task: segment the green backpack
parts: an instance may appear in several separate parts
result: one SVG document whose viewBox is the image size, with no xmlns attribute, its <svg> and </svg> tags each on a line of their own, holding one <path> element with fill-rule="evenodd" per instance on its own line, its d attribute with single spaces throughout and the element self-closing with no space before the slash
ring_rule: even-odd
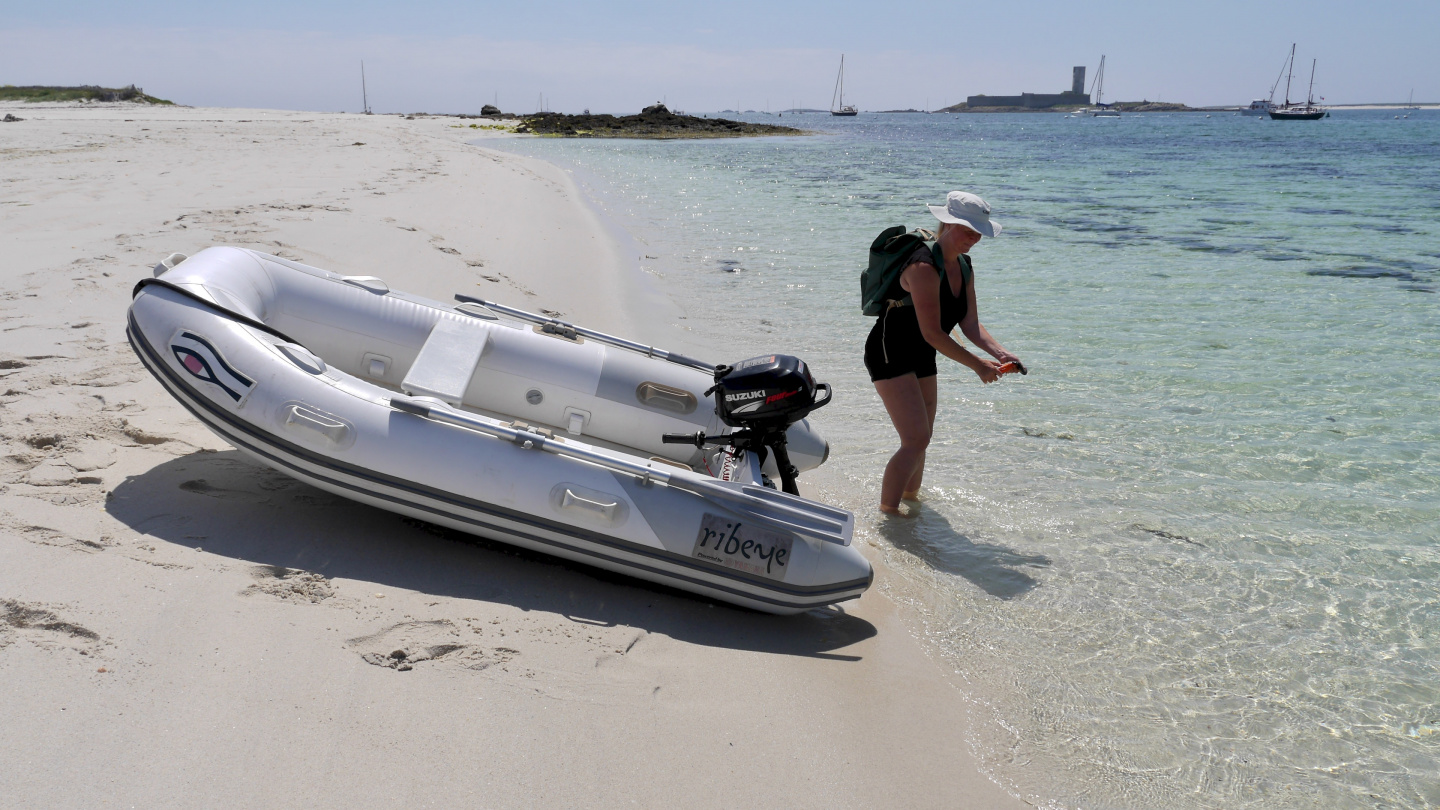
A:
<svg viewBox="0 0 1440 810">
<path fill-rule="evenodd" d="M 908 265 L 908 259 L 918 247 L 926 247 L 934 251 L 937 234 L 926 229 L 917 229 L 907 232 L 905 226 L 894 226 L 883 230 L 870 246 L 868 267 L 861 274 L 862 314 L 866 316 L 879 316 L 889 308 L 913 305 L 911 297 L 908 293 L 899 298 L 886 298 Z M 963 276 L 968 283 L 972 276 L 972 259 L 963 253 L 959 258 Z"/>
<path fill-rule="evenodd" d="M 908 231 L 905 226 L 893 226 L 882 231 L 870 245 L 868 266 L 861 274 L 862 314 L 866 316 L 878 316 L 891 306 L 907 306 L 911 301 L 909 294 L 899 299 L 889 299 L 885 297 L 906 267 L 910 256 L 918 247 L 929 247 L 936 237 L 936 233 L 923 229 Z"/>
</svg>

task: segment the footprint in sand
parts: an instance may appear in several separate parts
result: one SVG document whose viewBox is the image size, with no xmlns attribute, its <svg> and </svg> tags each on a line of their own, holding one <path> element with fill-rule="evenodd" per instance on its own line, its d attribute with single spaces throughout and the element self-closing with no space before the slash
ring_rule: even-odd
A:
<svg viewBox="0 0 1440 810">
<path fill-rule="evenodd" d="M 110 547 L 109 537 L 105 536 L 95 539 L 74 536 L 65 532 L 41 525 L 19 525 L 13 523 L 6 527 L 15 531 L 26 540 L 37 544 L 82 551 L 88 553 L 105 550 Z M 65 503 L 57 499 L 54 503 Z"/>
<path fill-rule="evenodd" d="M 67 647 L 87 656 L 94 654 L 104 643 L 97 632 L 63 619 L 55 613 L 38 604 L 30 604 L 8 599 L 0 599 L 0 650 L 21 638 L 43 648 Z"/>
<path fill-rule="evenodd" d="M 37 450 L 48 451 L 56 448 L 63 444 L 65 440 L 65 436 L 58 434 L 32 434 L 21 439 L 24 443 Z"/>
<path fill-rule="evenodd" d="M 131 440 L 140 445 L 156 445 L 166 443 L 173 440 L 170 438 L 149 433 L 139 428 L 129 427 L 121 431 L 123 434 Z"/>
<path fill-rule="evenodd" d="M 77 472 L 90 472 L 107 468 L 113 465 L 116 459 L 116 452 L 114 446 L 104 442 L 96 441 L 81 441 L 75 451 L 67 453 L 63 456 L 63 461 Z"/>
<path fill-rule="evenodd" d="M 182 482 L 177 487 L 182 491 L 218 499 L 224 499 L 237 498 L 255 504 L 266 504 L 271 502 L 271 498 L 260 493 L 246 490 L 227 488 L 213 485 L 204 479 L 193 479 Z"/>
<path fill-rule="evenodd" d="M 301 602 L 315 604 L 334 596 L 334 590 L 329 579 L 319 574 L 298 569 L 290 569 L 282 566 L 260 565 L 251 570 L 256 582 L 240 592 L 244 595 L 266 594 L 288 602 Z"/>
<path fill-rule="evenodd" d="M 23 483 L 38 487 L 60 487 L 69 485 L 76 482 L 75 470 L 57 460 L 45 460 L 30 469 L 22 479 Z"/>
<path fill-rule="evenodd" d="M 399 671 L 409 671 L 419 664 L 438 665 L 449 668 L 479 671 L 507 663 L 518 655 L 518 651 L 504 647 L 487 648 L 462 642 L 461 628 L 449 620 L 403 622 L 366 636 L 350 639 L 346 645 L 356 651 L 366 663 Z"/>
</svg>

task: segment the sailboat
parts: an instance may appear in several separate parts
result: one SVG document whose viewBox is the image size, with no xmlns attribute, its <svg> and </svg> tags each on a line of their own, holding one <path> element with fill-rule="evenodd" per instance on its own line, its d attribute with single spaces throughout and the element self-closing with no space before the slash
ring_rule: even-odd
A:
<svg viewBox="0 0 1440 810">
<path fill-rule="evenodd" d="M 835 91 L 832 97 L 831 115 L 836 116 L 858 116 L 858 110 L 854 105 L 845 105 L 843 94 L 843 83 L 844 55 L 842 54 Z"/>
<path fill-rule="evenodd" d="M 1285 100 L 1285 104 L 1281 107 L 1269 110 L 1270 117 L 1274 120 L 1318 120 L 1328 116 L 1328 111 L 1323 107 L 1315 105 L 1313 98 L 1313 84 L 1316 60 L 1312 61 L 1312 72 L 1306 104 L 1292 103 L 1289 99 L 1289 94 L 1293 72 L 1293 67 L 1295 44 L 1292 43 L 1292 49 L 1289 61 L 1289 71 L 1287 75 L 1287 86 Z"/>
<path fill-rule="evenodd" d="M 1103 82 L 1106 57 L 1103 54 L 1097 70 L 1095 80 L 1092 84 L 1092 91 L 1094 98 L 1095 107 L 1085 111 L 1086 114 L 1095 117 L 1120 117 L 1120 112 L 1109 108 L 1102 103 L 1103 89 Z"/>
<path fill-rule="evenodd" d="M 1406 106 L 1401 109 L 1405 110 L 1419 110 L 1420 108 L 1414 104 L 1413 99 L 1413 87 L 1410 92 L 1409 99 Z"/>
</svg>

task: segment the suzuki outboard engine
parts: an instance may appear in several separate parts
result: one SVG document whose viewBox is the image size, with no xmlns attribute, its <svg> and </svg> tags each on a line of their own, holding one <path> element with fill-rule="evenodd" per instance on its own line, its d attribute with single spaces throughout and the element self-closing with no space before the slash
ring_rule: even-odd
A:
<svg viewBox="0 0 1440 810">
<path fill-rule="evenodd" d="M 762 464 L 769 452 L 773 452 L 785 492 L 799 495 L 796 480 L 798 472 L 790 461 L 786 447 L 787 429 L 813 411 L 829 403 L 832 397 L 830 385 L 815 382 L 805 363 L 795 356 L 775 354 L 752 358 L 731 366 L 717 366 L 714 373 L 715 385 L 705 393 L 715 396 L 716 412 L 723 423 L 737 429 L 727 434 L 707 437 L 703 431 L 692 434 L 664 434 L 665 443 L 692 443 L 699 447 L 707 445 L 727 445 L 757 453 Z M 825 397 L 816 399 L 822 390 Z"/>
</svg>

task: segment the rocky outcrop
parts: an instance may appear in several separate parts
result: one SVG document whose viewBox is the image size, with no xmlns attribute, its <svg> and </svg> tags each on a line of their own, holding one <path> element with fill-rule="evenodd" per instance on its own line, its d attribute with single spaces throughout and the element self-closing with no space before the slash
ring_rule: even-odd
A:
<svg viewBox="0 0 1440 810">
<path fill-rule="evenodd" d="M 674 114 L 663 103 L 647 107 L 638 115 L 624 116 L 583 114 L 571 115 L 549 112 L 525 116 L 515 132 L 564 137 L 646 138 L 657 139 L 706 138 L 807 134 L 801 130 L 789 127 Z"/>
<path fill-rule="evenodd" d="M 1141 102 L 1116 102 L 1106 106 L 1124 112 L 1195 112 L 1200 111 L 1181 103 L 1139 101 Z"/>
</svg>

